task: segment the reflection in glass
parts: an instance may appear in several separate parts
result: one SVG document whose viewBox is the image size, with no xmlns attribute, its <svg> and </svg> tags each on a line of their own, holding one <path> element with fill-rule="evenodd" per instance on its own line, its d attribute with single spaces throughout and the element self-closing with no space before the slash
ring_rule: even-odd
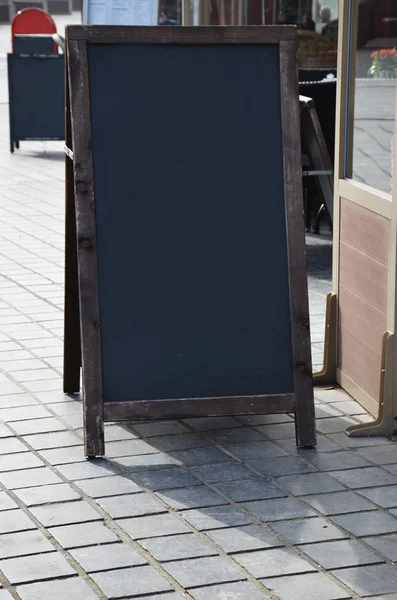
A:
<svg viewBox="0 0 397 600">
<path fill-rule="evenodd" d="M 354 86 L 354 118 L 352 130 L 353 140 L 352 148 L 348 149 L 352 155 L 352 165 L 347 164 L 347 175 L 360 182 L 387 193 L 391 194 L 392 164 L 392 143 L 394 132 L 396 92 L 397 57 L 397 3 L 393 0 L 359 0 L 357 22 L 357 46 L 354 58 L 353 72 L 355 76 L 352 82 Z"/>
</svg>

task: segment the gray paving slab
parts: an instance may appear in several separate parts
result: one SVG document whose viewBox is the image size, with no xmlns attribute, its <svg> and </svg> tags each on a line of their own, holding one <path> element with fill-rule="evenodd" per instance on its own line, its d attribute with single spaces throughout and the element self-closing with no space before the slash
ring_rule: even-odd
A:
<svg viewBox="0 0 397 600">
<path fill-rule="evenodd" d="M 363 538 L 363 541 L 376 550 L 384 556 L 395 562 L 397 561 L 397 534 L 389 534 L 387 535 L 382 535 L 374 537 L 369 537 Z"/>
<path fill-rule="evenodd" d="M 278 498 L 266 500 L 241 503 L 243 508 L 252 514 L 265 522 L 267 522 L 292 519 L 304 517 L 315 517 L 317 514 L 301 501 L 294 498 Z"/>
<path fill-rule="evenodd" d="M 332 572 L 337 578 L 353 590 L 357 595 L 362 596 L 392 593 L 397 592 L 397 572 L 394 568 L 387 564 L 373 565 L 336 570 Z"/>
<path fill-rule="evenodd" d="M 323 494 L 318 494 L 303 496 L 302 500 L 324 515 L 333 515 L 358 512 L 361 511 L 376 510 L 377 507 L 353 491 L 347 491 L 346 491 Z"/>
<path fill-rule="evenodd" d="M 158 592 L 168 591 L 173 590 L 171 586 L 164 578 L 159 575 L 153 567 L 148 565 L 130 568 L 120 569 L 92 574 L 92 578 L 97 584 L 108 598 L 119 598 L 152 594 Z"/>
<path fill-rule="evenodd" d="M 354 513 L 331 517 L 332 521 L 341 527 L 352 533 L 358 537 L 368 536 L 385 533 L 397 532 L 397 520 L 391 515 L 380 510 L 364 513 Z"/>
<path fill-rule="evenodd" d="M 223 583 L 244 580 L 245 576 L 239 571 L 220 557 L 207 557 L 171 562 L 163 564 L 164 569 L 181 585 L 186 589 L 218 583 Z"/>
<path fill-rule="evenodd" d="M 86 523 L 81 523 L 73 525 L 60 526 L 56 527 L 50 527 L 48 531 L 60 544 L 65 549 L 115 542 L 119 540 L 116 534 L 108 528 L 104 521 L 98 521 L 100 522 Z"/>
<path fill-rule="evenodd" d="M 225 506 L 220 506 L 204 508 L 199 510 L 187 510 L 182 512 L 181 515 L 185 520 L 200 531 L 204 531 L 248 524 L 252 521 L 245 516 L 243 512 L 232 506 L 227 505 Z"/>
<path fill-rule="evenodd" d="M 28 531 L 20 532 L 0 535 L 0 559 L 11 558 L 32 554 L 38 554 L 46 552 L 50 552 L 55 549 L 53 545 L 39 530 L 30 530 Z"/>
<path fill-rule="evenodd" d="M 75 574 L 74 570 L 64 557 L 55 551 L 47 553 L 31 556 L 12 558 L 2 560 L 1 567 L 2 571 L 11 584 L 16 584 L 29 583 L 41 580 L 56 578 Z"/>
<path fill-rule="evenodd" d="M 21 600 L 54 600 L 55 597 L 58 600 L 70 600 L 74 598 L 80 598 L 86 600 L 97 600 L 98 596 L 88 584 L 84 580 L 79 577 L 62 579 L 18 586 L 17 590 Z"/>
<path fill-rule="evenodd" d="M 341 588 L 322 573 L 306 574 L 267 580 L 266 583 L 277 596 L 281 600 L 340 600 L 351 597 L 350 594 Z"/>
<path fill-rule="evenodd" d="M 219 483 L 215 486 L 228 497 L 235 502 L 251 501 L 282 497 L 287 494 L 274 485 L 265 480 L 257 478 L 253 478 L 248 482 L 243 482 L 239 481 L 226 483 Z"/>
<path fill-rule="evenodd" d="M 358 490 L 362 495 L 383 508 L 392 508 L 397 507 L 397 486 L 381 486 L 383 487 L 378 487 Z"/>
<path fill-rule="evenodd" d="M 288 548 L 275 548 L 233 555 L 234 559 L 246 569 L 250 573 L 255 577 L 259 578 L 274 577 L 278 577 L 291 574 L 314 571 L 315 569 L 310 563 L 298 556 Z"/>
<path fill-rule="evenodd" d="M 143 491 L 140 487 L 128 478 L 116 475 L 112 476 L 94 479 L 80 480 L 75 482 L 76 486 L 82 490 L 86 494 L 93 498 L 99 498 L 113 496 L 118 496 L 124 494 L 131 494 Z"/>
<path fill-rule="evenodd" d="M 250 525 L 238 527 L 205 531 L 206 535 L 218 545 L 223 550 L 229 554 L 239 552 L 284 546 L 283 542 L 274 535 L 263 527 L 258 525 Z"/>
<path fill-rule="evenodd" d="M 41 485 L 37 487 L 32 487 L 13 490 L 15 494 L 27 507 L 45 504 L 62 502 L 66 501 L 77 500 L 81 498 L 80 494 L 75 491 L 69 484 L 63 483 L 48 485 Z M 36 476 L 36 484 L 40 481 Z"/>
<path fill-rule="evenodd" d="M 365 547 L 365 545 L 356 540 L 349 539 L 347 540 L 340 540 L 309 544 L 299 546 L 300 550 L 306 554 L 317 563 L 326 569 L 333 569 L 384 562 L 382 558 L 377 554 Z M 364 537 L 364 541 L 368 540 Z"/>
<path fill-rule="evenodd" d="M 349 536 L 344 531 L 333 525 L 323 518 L 318 517 L 307 519 L 297 519 L 290 521 L 278 522 L 272 523 L 271 528 L 279 535 L 286 539 L 292 544 L 300 544 L 341 539 Z"/>
<path fill-rule="evenodd" d="M 166 504 L 175 510 L 183 510 L 191 508 L 204 508 L 206 507 L 227 504 L 228 500 L 224 498 L 212 490 L 204 486 L 199 487 L 183 488 L 172 490 L 167 490 L 164 492 L 157 492 L 156 495 Z"/>
<path fill-rule="evenodd" d="M 87 573 L 91 573 L 121 568 L 146 565 L 147 562 L 137 551 L 127 544 L 119 543 L 107 544 L 91 547 L 78 548 L 70 551 L 70 553 L 73 557 L 83 568 Z"/>
<path fill-rule="evenodd" d="M 18 508 L 18 505 L 4 492 L 0 492 L 0 511 L 14 509 Z"/>
<path fill-rule="evenodd" d="M 159 537 L 169 535 L 185 533 L 189 533 L 191 530 L 179 519 L 170 514 L 159 515 L 155 515 L 125 519 L 123 519 L 116 521 L 121 528 L 133 539 L 142 539 L 154 537 Z"/>
<path fill-rule="evenodd" d="M 195 558 L 216 555 L 217 551 L 209 544 L 192 534 L 187 534 L 159 537 L 150 539 L 140 540 L 140 545 L 144 548 L 155 558 L 160 562 L 169 561 L 175 561 L 180 559 Z"/>
<path fill-rule="evenodd" d="M 237 582 L 233 583 L 216 585 L 212 585 L 208 587 L 195 589 L 190 591 L 191 596 L 196 600 L 224 600 L 228 598 L 235 600 L 245 600 L 248 598 L 251 600 L 266 600 L 271 598 L 259 588 L 248 582 Z"/>
</svg>

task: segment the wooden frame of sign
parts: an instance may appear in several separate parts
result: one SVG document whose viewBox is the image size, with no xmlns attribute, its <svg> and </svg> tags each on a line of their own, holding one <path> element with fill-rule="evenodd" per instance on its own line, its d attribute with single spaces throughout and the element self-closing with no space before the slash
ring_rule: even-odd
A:
<svg viewBox="0 0 397 600">
<path fill-rule="evenodd" d="M 70 394 L 79 393 L 80 363 L 83 369 L 85 452 L 88 458 L 104 455 L 104 421 L 138 420 L 271 413 L 295 413 L 296 437 L 298 446 L 313 447 L 316 443 L 312 376 L 301 176 L 300 131 L 296 54 L 297 50 L 297 36 L 295 27 L 286 26 L 252 27 L 101 27 L 72 26 L 67 28 L 66 45 L 68 88 L 66 139 L 66 236 L 64 391 Z M 89 77 L 88 48 L 92 45 L 140 45 L 142 51 L 146 45 L 151 48 L 157 45 L 225 47 L 239 48 L 243 46 L 257 47 L 276 46 L 278 76 L 280 81 L 282 170 L 281 181 L 284 204 L 282 211 L 286 238 L 285 258 L 287 283 L 288 329 L 291 341 L 290 366 L 285 365 L 286 375 L 291 378 L 292 388 L 290 392 L 229 395 L 213 397 L 179 397 L 135 399 L 133 391 L 128 401 L 112 401 L 112 396 L 104 398 L 103 359 L 99 289 L 100 257 L 98 253 L 92 129 L 92 102 Z M 265 317 L 271 322 L 276 317 L 265 313 Z"/>
</svg>

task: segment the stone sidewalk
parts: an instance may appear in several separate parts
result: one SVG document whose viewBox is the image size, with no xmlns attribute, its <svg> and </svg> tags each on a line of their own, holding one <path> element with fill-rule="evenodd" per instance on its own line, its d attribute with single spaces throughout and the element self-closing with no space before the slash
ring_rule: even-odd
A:
<svg viewBox="0 0 397 600">
<path fill-rule="evenodd" d="M 133 598 L 141 600 L 286 600 L 397 599 L 397 444 L 384 438 L 349 439 L 344 432 L 349 424 L 371 420 L 364 410 L 339 390 L 316 390 L 318 450 L 296 450 L 294 438 L 294 423 L 290 415 L 190 419 L 157 423 L 106 425 L 106 458 L 87 462 L 83 454 L 81 401 L 62 395 L 63 225 L 64 184 L 63 143 L 21 143 L 21 149 L 11 156 L 8 147 L 8 110 L 5 83 L 5 59 L 1 45 L 6 36 L 0 28 L 0 593 L 0 600 L 79 600 Z M 330 237 L 308 237 L 309 275 L 314 362 L 320 362 L 325 293 L 329 290 Z"/>
</svg>

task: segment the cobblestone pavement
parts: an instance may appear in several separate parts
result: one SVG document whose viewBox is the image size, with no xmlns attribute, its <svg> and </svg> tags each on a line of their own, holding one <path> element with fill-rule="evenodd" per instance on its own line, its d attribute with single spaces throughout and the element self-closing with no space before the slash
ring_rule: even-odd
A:
<svg viewBox="0 0 397 600">
<path fill-rule="evenodd" d="M 296 450 L 293 419 L 288 415 L 189 419 L 156 423 L 107 424 L 106 429 L 106 458 L 88 462 L 83 456 L 81 402 L 62 393 L 63 219 L 63 164 L 62 143 L 24 143 L 12 157 L 9 153 L 6 94 L 4 89 L 5 57 L 0 55 L 0 342 L 0 600 L 81 600 L 124 598 L 147 600 L 260 600 L 268 598 L 284 600 L 397 599 L 397 455 L 395 443 L 384 438 L 350 439 L 343 432 L 348 425 L 371 419 L 362 408 L 339 390 L 316 390 L 318 450 Z M 309 275 L 313 335 L 323 327 L 324 299 L 329 287 L 330 238 L 308 236 Z"/>
</svg>

